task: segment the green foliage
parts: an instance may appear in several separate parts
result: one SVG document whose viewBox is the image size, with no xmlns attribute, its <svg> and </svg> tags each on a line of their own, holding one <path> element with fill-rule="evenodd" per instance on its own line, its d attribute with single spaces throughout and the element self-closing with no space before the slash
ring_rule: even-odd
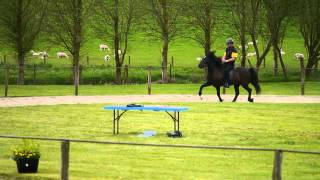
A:
<svg viewBox="0 0 320 180">
<path fill-rule="evenodd" d="M 12 158 L 13 159 L 16 161 L 20 159 L 39 159 L 40 157 L 39 144 L 35 144 L 32 140 L 23 139 L 21 144 L 15 147 L 14 147 L 13 151 Z"/>
</svg>

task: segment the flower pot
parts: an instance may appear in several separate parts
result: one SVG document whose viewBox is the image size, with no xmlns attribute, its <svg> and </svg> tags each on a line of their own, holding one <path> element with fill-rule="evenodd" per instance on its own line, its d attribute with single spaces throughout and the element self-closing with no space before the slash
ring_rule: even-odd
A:
<svg viewBox="0 0 320 180">
<path fill-rule="evenodd" d="M 18 172 L 21 173 L 36 173 L 38 169 L 39 159 L 22 158 L 21 159 L 17 159 L 16 161 L 17 167 Z"/>
</svg>

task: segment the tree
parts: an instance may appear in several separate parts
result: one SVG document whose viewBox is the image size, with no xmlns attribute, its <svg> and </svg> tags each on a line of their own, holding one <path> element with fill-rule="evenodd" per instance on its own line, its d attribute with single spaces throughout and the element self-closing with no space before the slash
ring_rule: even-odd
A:
<svg viewBox="0 0 320 180">
<path fill-rule="evenodd" d="M 262 0 L 248 0 L 247 9 L 247 13 L 248 15 L 246 17 L 247 31 L 253 43 L 253 46 L 256 53 L 256 67 L 258 71 L 261 65 L 268 53 L 270 49 L 271 45 L 270 36 L 268 32 L 266 32 L 266 26 L 264 23 L 266 22 L 265 17 L 264 9 L 262 9 Z M 265 43 L 263 46 L 262 52 L 261 52 L 257 43 L 257 39 L 261 36 L 260 44 Z"/>
<path fill-rule="evenodd" d="M 41 29 L 43 23 L 47 8 L 47 2 L 43 0 L 0 0 L 0 13 L 1 11 L 0 20 L 0 41 L 8 46 L 8 48 L 12 49 L 17 52 L 18 58 L 18 73 L 17 84 L 24 84 L 24 67 L 26 54 L 32 49 L 37 39 Z"/>
<path fill-rule="evenodd" d="M 299 9 L 296 15 L 297 15 L 298 22 L 300 26 L 300 31 L 304 39 L 304 44 L 307 50 L 308 54 L 308 59 L 306 69 L 306 76 L 309 76 L 313 68 L 316 68 L 318 61 L 319 63 L 320 53 L 320 22 L 318 18 L 319 18 L 320 14 L 320 1 L 316 0 L 306 0 L 302 2 L 299 1 L 297 4 L 299 8 L 296 9 Z"/>
<path fill-rule="evenodd" d="M 133 22 L 139 17 L 139 5 L 136 5 L 140 2 L 137 0 L 122 0 L 120 1 L 116 0 L 112 1 L 108 0 L 97 0 L 95 6 L 97 9 L 96 14 L 93 21 L 93 26 L 96 33 L 101 39 L 106 39 L 109 37 L 113 37 L 113 42 L 115 59 L 116 63 L 116 78 L 115 80 L 117 84 L 121 84 L 121 68 L 123 64 L 128 47 L 128 42 L 130 33 L 132 29 Z M 120 50 L 121 54 L 117 51 Z"/>
<path fill-rule="evenodd" d="M 50 3 L 51 10 L 50 11 L 50 16 L 47 22 L 47 31 L 50 37 L 50 41 L 63 47 L 72 55 L 73 75 L 75 90 L 74 94 L 78 96 L 79 80 L 79 74 L 80 56 L 81 48 L 85 41 L 84 36 L 85 24 L 86 20 L 85 19 L 88 15 L 90 5 L 90 1 L 76 0 L 51 0 Z"/>
<path fill-rule="evenodd" d="M 232 24 L 239 38 L 241 47 L 241 66 L 244 67 L 246 62 L 246 53 L 247 55 L 246 48 L 246 40 L 247 24 L 246 19 L 247 15 L 248 1 L 240 0 L 235 0 L 231 1 L 227 0 L 224 0 L 226 6 L 231 13 L 232 19 Z"/>
<path fill-rule="evenodd" d="M 287 79 L 287 73 L 286 69 L 281 53 L 281 48 L 283 40 L 285 36 L 286 29 L 287 23 L 286 19 L 288 16 L 291 8 L 292 2 L 289 0 L 263 0 L 265 9 L 266 9 L 267 25 L 269 31 L 271 44 L 272 44 L 274 57 L 274 75 L 278 75 L 278 57 L 282 68 L 283 74 L 285 79 Z"/>
<path fill-rule="evenodd" d="M 153 32 L 154 36 L 155 36 L 159 37 L 162 41 L 162 80 L 165 84 L 168 80 L 167 70 L 168 60 L 168 54 L 169 44 L 170 42 L 177 34 L 178 27 L 177 24 L 178 19 L 181 12 L 181 6 L 179 6 L 179 2 L 176 0 L 147 0 L 148 7 L 148 11 L 152 13 L 151 14 L 155 23 L 149 23 L 150 28 Z"/>
<path fill-rule="evenodd" d="M 194 40 L 201 45 L 204 49 L 205 54 L 207 54 L 211 49 L 211 47 L 213 43 L 213 36 L 212 38 L 215 28 L 216 23 L 217 25 L 218 13 L 219 12 L 218 7 L 219 1 L 215 0 L 201 0 L 197 1 L 191 0 L 187 0 L 189 1 L 183 2 L 187 8 L 185 12 L 188 20 L 187 24 L 189 28 L 190 26 L 191 28 L 193 33 L 192 34 L 187 37 L 189 37 Z"/>
</svg>

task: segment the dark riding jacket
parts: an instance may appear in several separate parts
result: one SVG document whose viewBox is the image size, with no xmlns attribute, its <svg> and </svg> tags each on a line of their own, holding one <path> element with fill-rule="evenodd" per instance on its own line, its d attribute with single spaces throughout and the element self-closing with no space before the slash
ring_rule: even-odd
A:
<svg viewBox="0 0 320 180">
<path fill-rule="evenodd" d="M 227 47 L 224 54 L 225 59 L 236 58 L 237 58 L 238 55 L 237 50 L 236 48 L 232 46 L 233 47 Z M 233 61 L 225 63 L 226 65 L 234 67 L 235 63 L 235 61 Z"/>
</svg>

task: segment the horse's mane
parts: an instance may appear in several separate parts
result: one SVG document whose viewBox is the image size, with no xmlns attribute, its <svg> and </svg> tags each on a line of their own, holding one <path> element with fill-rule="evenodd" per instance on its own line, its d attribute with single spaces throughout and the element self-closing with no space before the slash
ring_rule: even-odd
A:
<svg viewBox="0 0 320 180">
<path fill-rule="evenodd" d="M 218 57 L 216 56 L 214 51 L 209 51 L 211 52 L 207 53 L 207 56 L 209 60 L 209 62 L 214 62 L 216 64 L 223 64 L 221 63 L 222 61 L 222 57 Z"/>
</svg>

